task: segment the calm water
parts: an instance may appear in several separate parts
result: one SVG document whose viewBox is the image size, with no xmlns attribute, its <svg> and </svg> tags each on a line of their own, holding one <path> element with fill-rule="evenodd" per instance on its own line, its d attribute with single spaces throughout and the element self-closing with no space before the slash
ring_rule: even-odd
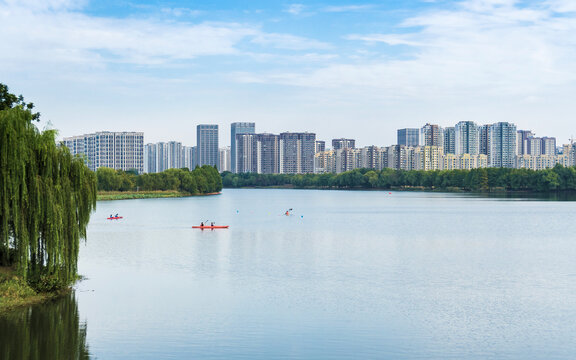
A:
<svg viewBox="0 0 576 360">
<path fill-rule="evenodd" d="M 93 359 L 576 359 L 576 202 L 468 197 L 466 194 L 360 192 L 361 191 L 225 190 L 222 196 L 99 202 L 88 231 L 88 241 L 80 250 L 80 272 L 88 279 L 78 284 L 75 294 L 52 304 L 30 309 L 0 320 L 0 356 L 9 352 L 14 358 L 82 358 L 88 354 Z M 190 227 L 207 219 L 230 225 L 229 230 L 197 230 Z M 26 348 L 36 349 L 40 344 L 58 344 L 58 356 L 46 345 L 40 357 L 26 354 Z M 106 221 L 107 215 L 118 213 L 125 218 L 119 221 Z M 37 318 L 53 319 L 40 327 Z M 293 208 L 293 216 L 282 215 L 286 209 Z M 59 355 L 69 348 L 69 357 Z"/>
</svg>

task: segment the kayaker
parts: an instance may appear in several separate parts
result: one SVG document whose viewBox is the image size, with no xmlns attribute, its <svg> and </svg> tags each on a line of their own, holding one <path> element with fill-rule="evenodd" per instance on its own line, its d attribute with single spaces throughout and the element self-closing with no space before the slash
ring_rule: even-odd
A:
<svg viewBox="0 0 576 360">
<path fill-rule="evenodd" d="M 113 216 L 114 215 L 110 214 L 110 218 L 113 218 Z"/>
<path fill-rule="evenodd" d="M 213 227 L 214 226 L 214 222 L 211 222 L 211 226 Z"/>
<path fill-rule="evenodd" d="M 204 225 L 204 223 L 202 221 L 200 225 L 202 228 Z"/>
<path fill-rule="evenodd" d="M 115 217 L 118 217 L 118 214 L 116 214 Z"/>
</svg>

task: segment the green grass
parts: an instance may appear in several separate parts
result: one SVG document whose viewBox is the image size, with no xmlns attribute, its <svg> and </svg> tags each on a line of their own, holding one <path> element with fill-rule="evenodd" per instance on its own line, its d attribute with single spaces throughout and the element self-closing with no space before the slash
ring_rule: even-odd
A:
<svg viewBox="0 0 576 360">
<path fill-rule="evenodd" d="M 137 192 L 133 191 L 119 192 L 115 191 L 111 192 L 106 192 L 104 191 L 98 192 L 97 200 L 114 200 L 135 199 L 158 198 L 169 198 L 189 196 L 191 195 L 177 191 L 171 190 L 165 191 L 139 191 Z"/>
<path fill-rule="evenodd" d="M 97 200 L 115 200 L 136 199 L 159 198 L 173 198 L 177 197 L 198 196 L 215 195 L 221 193 L 216 193 L 196 194 L 192 195 L 188 193 L 174 190 L 158 190 L 156 191 L 99 191 L 97 195 Z"/>
<path fill-rule="evenodd" d="M 0 267 L 0 314 L 4 313 L 14 308 L 29 305 L 43 301 L 49 297 L 48 294 L 38 294 L 21 278 L 17 276 L 12 268 Z"/>
</svg>

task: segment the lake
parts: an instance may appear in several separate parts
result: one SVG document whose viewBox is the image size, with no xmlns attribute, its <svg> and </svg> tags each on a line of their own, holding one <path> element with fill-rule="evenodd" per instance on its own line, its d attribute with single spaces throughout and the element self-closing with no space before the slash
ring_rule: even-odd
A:
<svg viewBox="0 0 576 360">
<path fill-rule="evenodd" d="M 79 272 L 86 277 L 70 296 L 0 318 L 0 356 L 10 354 L 11 359 L 344 359 L 576 359 L 576 240 L 574 224 L 576 202 L 521 198 L 495 198 L 461 194 L 414 192 L 287 190 L 266 189 L 225 189 L 220 196 L 99 202 L 89 226 L 87 242 L 81 246 Z M 205 220 L 231 226 L 227 229 L 201 230 L 190 228 Z M 108 221 L 108 215 L 118 213 L 122 220 Z M 283 214 L 292 208 L 290 217 Z"/>
</svg>

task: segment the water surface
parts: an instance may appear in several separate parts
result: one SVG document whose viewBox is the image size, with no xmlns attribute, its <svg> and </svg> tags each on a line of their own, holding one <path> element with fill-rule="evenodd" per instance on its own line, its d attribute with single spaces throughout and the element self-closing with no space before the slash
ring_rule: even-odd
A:
<svg viewBox="0 0 576 360">
<path fill-rule="evenodd" d="M 88 278 L 77 286 L 75 297 L 79 324 L 86 327 L 86 345 L 92 357 L 102 359 L 456 359 L 569 359 L 576 358 L 576 249 L 573 222 L 576 211 L 576 202 L 546 201 L 528 198 L 489 198 L 455 194 L 409 192 L 279 190 L 225 190 L 221 196 L 100 202 L 88 228 L 88 241 L 81 247 L 80 272 Z M 190 227 L 206 220 L 231 226 L 226 230 L 197 230 Z M 105 217 L 117 213 L 125 217 L 120 221 L 108 221 Z M 292 217 L 282 214 L 292 207 Z"/>
</svg>

